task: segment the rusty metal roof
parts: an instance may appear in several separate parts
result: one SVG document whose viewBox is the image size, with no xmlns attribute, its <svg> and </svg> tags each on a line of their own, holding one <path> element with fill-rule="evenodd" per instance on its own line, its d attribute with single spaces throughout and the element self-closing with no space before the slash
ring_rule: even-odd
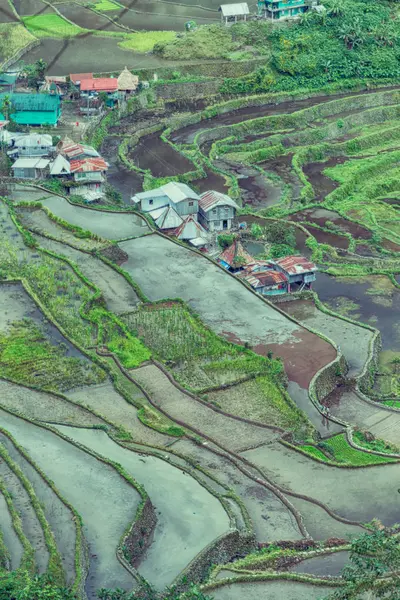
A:
<svg viewBox="0 0 400 600">
<path fill-rule="evenodd" d="M 84 79 L 80 84 L 80 91 L 117 91 L 118 87 L 118 80 L 115 78 L 94 78 L 92 79 Z"/>
<path fill-rule="evenodd" d="M 225 194 L 212 190 L 201 194 L 199 202 L 199 207 L 205 212 L 215 208 L 218 206 L 229 206 L 238 209 L 237 205 L 230 197 Z"/>
<path fill-rule="evenodd" d="M 250 264 L 254 262 L 254 258 L 246 251 L 240 241 L 236 238 L 232 244 L 226 249 L 222 253 L 219 258 L 219 260 L 224 262 L 230 266 L 235 267 L 239 265 L 246 265 Z"/>
<path fill-rule="evenodd" d="M 317 269 L 316 265 L 303 256 L 286 256 L 274 262 L 288 273 L 293 275 L 298 274 L 302 274 L 308 272 L 315 272 Z"/>
<path fill-rule="evenodd" d="M 81 160 L 74 160 L 70 161 L 70 167 L 71 173 L 82 172 L 93 172 L 106 171 L 108 168 L 108 164 L 101 158 L 88 158 Z"/>
</svg>

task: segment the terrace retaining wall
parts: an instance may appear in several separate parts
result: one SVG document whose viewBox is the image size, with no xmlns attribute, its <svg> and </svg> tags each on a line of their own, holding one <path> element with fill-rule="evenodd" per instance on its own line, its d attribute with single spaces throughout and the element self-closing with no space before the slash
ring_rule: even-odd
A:
<svg viewBox="0 0 400 600">
<path fill-rule="evenodd" d="M 158 98 L 169 99 L 191 100 L 194 98 L 216 96 L 223 82 L 223 78 L 220 79 L 215 79 L 207 81 L 192 82 L 162 83 L 157 85 L 154 89 Z"/>
<path fill-rule="evenodd" d="M 152 536 L 157 520 L 154 507 L 149 497 L 147 497 L 143 506 L 140 516 L 134 523 L 124 541 L 124 550 L 126 549 L 131 564 L 136 568 L 139 564 L 151 542 Z"/>
<path fill-rule="evenodd" d="M 256 550 L 257 546 L 254 534 L 243 534 L 236 530 L 226 533 L 208 546 L 194 558 L 173 583 L 174 591 L 181 593 L 187 591 L 192 583 L 197 583 L 204 580 L 213 564 L 226 564 L 235 558 Z"/>
</svg>

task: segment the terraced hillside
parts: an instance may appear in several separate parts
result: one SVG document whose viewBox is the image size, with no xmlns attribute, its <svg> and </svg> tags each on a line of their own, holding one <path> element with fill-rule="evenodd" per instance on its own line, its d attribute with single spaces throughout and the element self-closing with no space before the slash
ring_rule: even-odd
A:
<svg viewBox="0 0 400 600">
<path fill-rule="evenodd" d="M 194 115 L 178 114 L 167 122 L 156 115 L 158 131 L 146 131 L 140 118 L 126 117 L 109 132 L 121 135 L 119 153 L 125 163 L 121 191 L 131 176 L 137 190 L 152 187 L 169 176 L 166 170 L 181 154 L 191 169 L 174 176 L 200 189 L 211 184 L 229 191 L 242 206 L 238 220 L 248 224 L 243 240 L 265 257 L 277 249 L 308 254 L 320 267 L 314 291 L 293 294 L 288 302 L 267 302 L 211 259 L 159 233 L 126 203 L 126 207 L 84 207 L 32 187 L 12 189 L 0 205 L 0 295 L 4 308 L 0 321 L 0 505 L 4 516 L 0 524 L 0 578 L 10 572 L 47 573 L 58 586 L 68 585 L 79 599 L 95 599 L 100 588 L 151 593 L 151 598 L 180 598 L 194 582 L 211 598 L 258 598 L 262 593 L 282 598 L 319 598 L 344 584 L 339 571 L 348 560 L 351 539 L 367 531 L 367 524 L 376 518 L 388 529 L 398 521 L 397 493 L 400 464 L 398 416 L 398 333 L 393 318 L 397 311 L 400 236 L 396 205 L 398 189 L 397 108 L 399 92 L 393 88 L 325 97 L 263 96 L 227 102 Z M 139 141 L 152 149 L 157 173 L 135 163 Z"/>
</svg>

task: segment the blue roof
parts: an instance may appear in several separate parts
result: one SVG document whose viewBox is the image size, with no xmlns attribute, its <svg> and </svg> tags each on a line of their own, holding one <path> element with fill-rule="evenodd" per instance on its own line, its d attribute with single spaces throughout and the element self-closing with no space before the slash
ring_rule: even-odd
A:
<svg viewBox="0 0 400 600">
<path fill-rule="evenodd" d="M 41 93 L 36 94 L 15 93 L 11 94 L 0 94 L 0 106 L 6 96 L 10 97 L 12 103 L 16 110 L 11 116 L 18 124 L 25 125 L 42 125 L 47 124 L 52 125 L 56 124 L 61 114 L 61 101 L 59 96 Z M 4 115 L 0 114 L 0 119 L 4 120 Z"/>
</svg>

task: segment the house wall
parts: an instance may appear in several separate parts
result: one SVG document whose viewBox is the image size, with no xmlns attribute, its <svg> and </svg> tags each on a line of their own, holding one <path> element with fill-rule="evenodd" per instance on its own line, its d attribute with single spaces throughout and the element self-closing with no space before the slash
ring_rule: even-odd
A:
<svg viewBox="0 0 400 600">
<path fill-rule="evenodd" d="M 170 205 L 170 202 L 166 195 L 162 196 L 157 196 L 153 198 L 145 198 L 140 201 L 140 207 L 143 212 L 148 212 L 155 209 Z"/>
<path fill-rule="evenodd" d="M 197 215 L 198 211 L 198 200 L 192 200 L 188 199 L 183 201 L 176 204 L 170 201 L 169 204 L 174 207 L 177 213 L 181 216 Z"/>
<path fill-rule="evenodd" d="M 26 169 L 18 168 L 14 168 L 13 171 L 14 175 L 13 175 L 15 178 L 30 179 L 40 178 L 40 171 L 36 172 L 36 168 L 24 168 Z"/>
<path fill-rule="evenodd" d="M 235 208 L 228 206 L 221 206 L 206 212 L 201 209 L 199 211 L 199 220 L 202 225 L 211 232 L 224 230 L 223 221 L 226 220 L 227 222 L 227 227 L 224 229 L 231 229 L 235 215 Z"/>
<path fill-rule="evenodd" d="M 39 146 L 31 147 L 18 147 L 18 155 L 22 157 L 46 156 L 47 156 L 51 148 L 51 146 L 43 146 L 37 145 Z"/>
</svg>

